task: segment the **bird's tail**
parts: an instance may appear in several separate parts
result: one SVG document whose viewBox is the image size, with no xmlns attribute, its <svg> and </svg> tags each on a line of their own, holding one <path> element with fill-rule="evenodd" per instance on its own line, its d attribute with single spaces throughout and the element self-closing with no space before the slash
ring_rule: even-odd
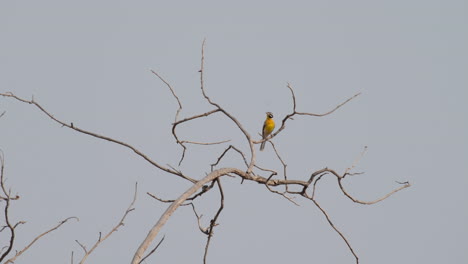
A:
<svg viewBox="0 0 468 264">
<path fill-rule="evenodd" d="M 260 151 L 263 151 L 265 146 L 266 141 L 264 142 L 262 142 L 260 146 Z"/>
</svg>

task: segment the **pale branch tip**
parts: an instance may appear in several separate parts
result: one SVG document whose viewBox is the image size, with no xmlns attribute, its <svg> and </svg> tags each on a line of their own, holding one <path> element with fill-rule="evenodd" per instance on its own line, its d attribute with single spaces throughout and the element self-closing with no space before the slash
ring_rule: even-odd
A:
<svg viewBox="0 0 468 264">
<path fill-rule="evenodd" d="M 182 105 L 180 100 L 178 96 L 176 95 L 175 91 L 170 84 L 155 71 L 153 70 L 151 70 L 152 73 L 157 76 L 160 80 L 166 84 L 166 85 L 170 90 L 172 94 L 176 100 L 179 106 L 178 110 L 176 111 L 175 120 L 174 122 L 176 122 L 178 119 L 179 114 L 182 109 Z"/>
</svg>

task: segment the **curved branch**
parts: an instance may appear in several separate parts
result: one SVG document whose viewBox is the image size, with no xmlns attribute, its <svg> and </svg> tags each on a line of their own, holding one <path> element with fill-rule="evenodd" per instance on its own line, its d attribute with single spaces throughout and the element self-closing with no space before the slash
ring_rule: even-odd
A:
<svg viewBox="0 0 468 264">
<path fill-rule="evenodd" d="M 319 114 L 310 113 L 300 112 L 296 112 L 297 115 L 307 115 L 311 116 L 322 117 L 330 114 L 334 112 L 345 104 L 352 100 L 353 99 L 361 94 L 361 92 L 358 93 L 349 98 L 345 101 L 338 105 L 336 107 L 329 111 L 325 113 Z"/>
<path fill-rule="evenodd" d="M 334 225 L 326 211 L 322 208 L 315 198 L 315 191 L 317 182 L 320 180 L 323 175 L 322 175 L 317 178 L 313 185 L 313 189 L 311 197 L 309 199 L 313 201 L 314 203 L 319 209 L 320 210 L 327 220 L 329 224 L 340 236 L 344 241 L 355 258 L 356 262 L 356 264 L 359 264 L 359 259 L 357 255 L 351 245 L 347 239 L 338 228 Z"/>
<path fill-rule="evenodd" d="M 382 197 L 372 201 L 367 201 L 369 202 L 359 200 L 351 196 L 345 189 L 342 184 L 342 180 L 345 178 L 338 178 L 338 183 L 340 188 L 344 195 L 354 202 L 357 203 L 365 205 L 371 205 L 377 203 L 386 199 L 397 192 L 401 191 L 402 190 L 411 186 L 412 185 L 408 182 L 403 183 L 403 186 L 400 187 L 393 190 Z"/>
<path fill-rule="evenodd" d="M 178 207 L 199 189 L 207 183 L 227 174 L 232 173 L 236 174 L 240 176 L 245 177 L 246 173 L 236 168 L 223 168 L 212 172 L 202 179 L 196 183 L 186 191 L 168 207 L 164 213 L 150 231 L 135 253 L 131 264 L 138 264 L 141 260 L 145 252 L 158 234 L 161 229 Z"/>
<path fill-rule="evenodd" d="M 179 114 L 182 109 L 182 105 L 180 100 L 177 95 L 176 95 L 174 90 L 170 84 L 165 80 L 156 72 L 152 70 L 151 71 L 152 73 L 157 76 L 160 80 L 166 84 L 177 101 L 179 107 L 176 113 L 175 118 L 175 122 L 177 121 Z"/>
</svg>

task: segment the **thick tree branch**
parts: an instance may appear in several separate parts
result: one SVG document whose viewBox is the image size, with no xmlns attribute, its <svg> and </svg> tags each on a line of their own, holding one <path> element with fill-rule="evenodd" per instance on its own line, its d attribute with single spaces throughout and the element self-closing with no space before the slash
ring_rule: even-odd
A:
<svg viewBox="0 0 468 264">
<path fill-rule="evenodd" d="M 145 252 L 158 234 L 161 229 L 168 220 L 172 214 L 176 211 L 178 207 L 199 189 L 206 184 L 214 180 L 219 177 L 232 173 L 236 174 L 240 176 L 247 176 L 245 172 L 240 170 L 236 168 L 223 168 L 212 172 L 202 179 L 196 183 L 190 188 L 185 192 L 176 200 L 169 206 L 150 231 L 147 236 L 136 251 L 131 264 L 138 264 L 142 258 Z"/>
</svg>

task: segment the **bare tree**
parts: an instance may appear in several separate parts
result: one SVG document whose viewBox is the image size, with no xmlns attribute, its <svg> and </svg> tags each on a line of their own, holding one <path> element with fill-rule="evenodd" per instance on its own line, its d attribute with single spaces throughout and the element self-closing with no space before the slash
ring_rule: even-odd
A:
<svg viewBox="0 0 468 264">
<path fill-rule="evenodd" d="M 146 236 L 141 242 L 131 261 L 132 264 L 139 264 L 155 252 L 164 238 L 152 249 L 148 251 L 164 225 L 175 211 L 182 205 L 190 205 L 197 219 L 200 231 L 207 236 L 203 261 L 207 263 L 207 256 L 214 228 L 218 225 L 217 221 L 224 208 L 224 194 L 221 180 L 223 176 L 238 176 L 244 181 L 252 181 L 264 186 L 266 190 L 278 195 L 297 205 L 293 198 L 301 197 L 312 202 L 322 213 L 333 230 L 340 236 L 354 258 L 356 263 L 359 263 L 359 258 L 349 241 L 334 224 L 326 210 L 318 202 L 315 195 L 316 188 L 320 180 L 325 176 L 334 177 L 337 181 L 337 186 L 344 196 L 356 203 L 367 205 L 377 203 L 410 186 L 409 182 L 399 183 L 401 185 L 382 196 L 372 201 L 363 201 L 352 196 L 343 186 L 343 182 L 351 176 L 363 174 L 353 171 L 356 165 L 365 153 L 366 147 L 350 166 L 343 173 L 329 168 L 322 168 L 311 172 L 305 179 L 289 179 L 287 165 L 272 140 L 287 128 L 288 121 L 292 120 L 294 116 L 324 117 L 333 113 L 361 94 L 355 94 L 328 111 L 320 114 L 297 111 L 296 99 L 293 87 L 288 83 L 286 87 L 291 93 L 292 110 L 283 117 L 276 132 L 264 139 L 259 136 L 252 136 L 235 116 L 209 97 L 204 87 L 204 61 L 205 41 L 203 41 L 201 52 L 200 77 L 200 90 L 201 94 L 208 104 L 212 106 L 212 110 L 183 118 L 179 117 L 183 106 L 175 90 L 157 71 L 152 71 L 170 90 L 178 106 L 172 126 L 172 134 L 176 141 L 182 148 L 179 166 L 183 162 L 189 144 L 207 145 L 227 143 L 229 140 L 218 142 L 198 142 L 186 140 L 182 140 L 176 131 L 179 125 L 212 115 L 219 114 L 231 122 L 238 128 L 238 132 L 245 138 L 244 144 L 248 145 L 249 153 L 242 152 L 236 145 L 228 145 L 211 166 L 211 172 L 201 179 L 185 174 L 180 170 L 169 165 L 165 166 L 154 160 L 135 147 L 128 143 L 89 131 L 78 127 L 71 122 L 66 122 L 58 119 L 33 99 L 29 100 L 17 96 L 11 93 L 0 93 L 1 96 L 11 98 L 21 102 L 33 105 L 50 118 L 63 126 L 84 134 L 120 145 L 131 150 L 158 169 L 170 175 L 178 177 L 191 183 L 191 187 L 181 194 L 174 200 L 161 199 L 156 195 L 149 193 L 147 194 L 161 202 L 171 204 L 155 223 Z M 220 197 L 219 208 L 207 227 L 203 227 L 200 222 L 200 217 L 192 201 L 212 190 L 218 190 Z M 278 160 L 283 165 L 283 170 L 279 172 L 269 168 L 261 168 L 256 161 L 256 144 L 267 142 L 271 144 Z M 240 168 L 218 168 L 218 166 L 228 152 L 235 152 L 246 167 Z M 84 251 L 85 255 L 80 263 L 84 263 L 87 256 L 120 226 L 128 213 L 132 210 L 134 199 L 119 224 L 102 239 L 100 234 L 98 240 L 91 250 L 87 250 L 85 246 L 77 241 Z M 11 200 L 8 195 L 7 201 Z"/>
</svg>

